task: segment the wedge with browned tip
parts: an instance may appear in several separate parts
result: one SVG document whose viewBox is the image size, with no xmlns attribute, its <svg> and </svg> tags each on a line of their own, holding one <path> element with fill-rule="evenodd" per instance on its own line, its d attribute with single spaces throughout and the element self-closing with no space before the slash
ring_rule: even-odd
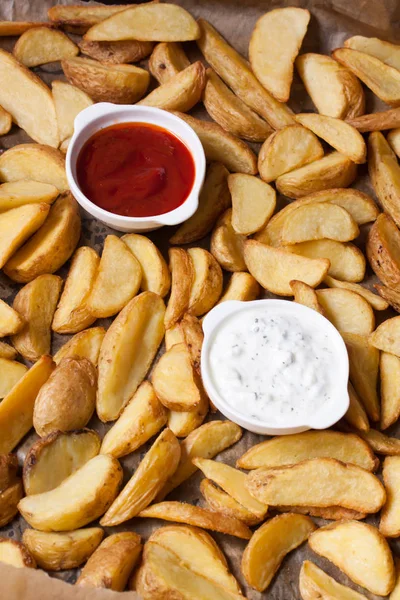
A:
<svg viewBox="0 0 400 600">
<path fill-rule="evenodd" d="M 398 128 L 400 125 L 400 108 L 394 108 L 385 111 L 368 114 L 357 117 L 351 119 L 347 119 L 347 123 L 361 132 L 377 131 Z M 388 135 L 388 140 L 391 146 L 390 139 L 392 131 Z"/>
<path fill-rule="evenodd" d="M 314 288 L 303 282 L 298 280 L 292 280 L 290 283 L 293 293 L 294 297 L 294 301 L 298 303 L 308 307 L 320 313 L 320 314 L 324 314 L 323 309 L 319 302 Z"/>
<path fill-rule="evenodd" d="M 0 155 L 0 179 L 5 182 L 19 182 L 22 180 L 32 180 L 39 182 L 54 185 L 61 193 L 69 189 L 65 169 L 65 159 L 62 153 L 58 150 L 47 145 L 42 144 L 24 143 L 12 147 Z"/>
<path fill-rule="evenodd" d="M 345 40 L 344 45 L 346 48 L 350 48 L 367 54 L 377 58 L 386 64 L 400 70 L 400 49 L 398 44 L 391 43 L 375 37 L 366 37 L 359 35 L 355 35 Z"/>
<path fill-rule="evenodd" d="M 188 309 L 191 289 L 194 277 L 194 272 L 192 260 L 187 251 L 181 248 L 169 248 L 169 266 L 171 273 L 171 294 L 167 306 L 165 316 L 165 328 L 168 329 L 181 319 L 186 310 Z"/>
<path fill-rule="evenodd" d="M 188 309 L 188 313 L 196 316 L 200 316 L 208 312 L 218 301 L 222 293 L 223 279 L 221 267 L 212 254 L 203 248 L 196 247 L 188 249 L 188 253 L 192 261 L 193 269 L 193 280 L 190 293 Z"/>
<path fill-rule="evenodd" d="M 293 513 L 307 515 L 313 517 L 320 518 L 328 520 L 339 521 L 352 519 L 357 520 L 362 520 L 366 518 L 368 514 L 338 506 L 324 507 L 284 506 L 282 507 L 274 507 L 274 509 L 281 513 Z"/>
<path fill-rule="evenodd" d="M 256 177 L 250 175 L 237 173 L 228 175 L 228 184 L 232 199 L 232 226 L 236 233 L 242 235 L 250 235 L 264 228 L 274 212 L 276 205 L 276 194 L 273 188 Z"/>
<path fill-rule="evenodd" d="M 136 5 L 132 4 L 117 5 L 55 5 L 50 8 L 47 13 L 51 26 L 56 26 L 73 33 L 85 33 L 89 28 L 118 12 L 120 12 Z"/>
<path fill-rule="evenodd" d="M 122 241 L 126 244 L 140 264 L 142 272 L 142 275 L 140 287 L 142 291 L 150 291 L 156 293 L 162 297 L 166 296 L 170 289 L 171 279 L 167 263 L 156 245 L 146 236 L 132 233 L 122 236 Z"/>
<path fill-rule="evenodd" d="M 366 247 L 366 253 L 370 264 L 375 273 L 384 285 L 396 291 L 400 289 L 400 232 L 392 218 L 384 212 L 377 219 L 369 231 Z"/>
<path fill-rule="evenodd" d="M 370 428 L 368 431 L 361 431 L 357 432 L 371 447 L 376 454 L 381 454 L 385 456 L 395 456 L 400 455 L 400 440 L 397 438 L 388 436 L 381 432 L 375 429 Z"/>
<path fill-rule="evenodd" d="M 400 317 L 395 317 L 388 319 L 379 325 L 375 331 L 369 336 L 368 340 L 371 345 L 379 350 L 393 354 L 400 357 L 400 343 L 399 339 L 400 323 Z"/>
<path fill-rule="evenodd" d="M 232 226 L 232 210 L 230 207 L 221 215 L 216 224 L 212 233 L 210 243 L 210 251 L 213 256 L 221 267 L 226 271 L 234 272 L 247 270 L 243 255 L 243 245 L 246 238 L 245 236 L 237 233 Z"/>
<path fill-rule="evenodd" d="M 262 520 L 262 518 L 258 517 L 238 502 L 231 496 L 216 485 L 215 485 L 211 479 L 204 478 L 200 484 L 200 490 L 209 508 L 223 515 L 235 517 L 250 527 L 259 524 Z"/>
<path fill-rule="evenodd" d="M 18 568 L 27 567 L 32 568 L 36 568 L 36 562 L 26 546 L 21 542 L 9 538 L 1 537 L 0 540 L 0 562 L 8 564 Z"/>
<path fill-rule="evenodd" d="M 147 57 L 152 52 L 154 45 L 152 42 L 145 42 L 134 40 L 126 40 L 106 42 L 107 41 L 90 41 L 83 39 L 78 44 L 81 53 L 88 56 L 93 59 L 106 64 L 117 64 L 136 63 Z"/>
<path fill-rule="evenodd" d="M 389 303 L 382 297 L 372 292 L 367 288 L 359 284 L 350 282 L 342 281 L 334 278 L 330 276 L 326 276 L 323 282 L 331 288 L 337 288 L 344 289 L 355 292 L 360 295 L 367 300 L 373 309 L 380 311 L 386 310 L 389 306 Z"/>
<path fill-rule="evenodd" d="M 0 491 L 0 527 L 3 527 L 10 523 L 18 513 L 18 504 L 22 497 L 24 492 L 21 480 L 16 477 L 8 486 L 8 487 Z M 0 537 L 0 543 L 3 538 Z"/>
<path fill-rule="evenodd" d="M 260 294 L 260 286 L 254 277 L 250 273 L 244 272 L 234 272 L 231 276 L 229 281 L 218 303 L 230 300 L 249 301 L 257 299 Z"/>
<path fill-rule="evenodd" d="M 346 586 L 338 582 L 326 573 L 316 565 L 310 561 L 307 560 L 303 562 L 300 572 L 299 587 L 302 600 L 318 600 L 322 598 L 337 600 L 366 600 L 365 596 Z"/>
<path fill-rule="evenodd" d="M 95 366 L 97 366 L 101 345 L 106 332 L 103 327 L 95 327 L 84 330 L 74 336 L 55 353 L 54 360 L 57 365 L 63 358 L 67 357 L 76 356 L 90 360 Z"/>
<path fill-rule="evenodd" d="M 0 184 L 0 213 L 28 204 L 45 203 L 52 204 L 57 197 L 59 193 L 57 189 L 54 185 L 31 180 L 22 180 Z"/>
<path fill-rule="evenodd" d="M 150 72 L 159 84 L 163 84 L 182 71 L 190 65 L 190 62 L 181 45 L 177 42 L 163 42 L 156 45 L 149 59 L 149 68 Z"/>
<path fill-rule="evenodd" d="M 83 110 L 93 104 L 92 100 L 85 92 L 70 84 L 59 80 L 52 81 L 52 94 L 55 106 L 58 126 L 61 142 L 72 136 L 74 132 L 74 121 L 76 116 Z"/>
<path fill-rule="evenodd" d="M 13 53 L 16 59 L 22 64 L 29 68 L 69 58 L 74 57 L 79 53 L 79 49 L 68 36 L 61 32 L 47 27 L 36 27 L 28 30 L 21 35 L 14 46 Z"/>
</svg>

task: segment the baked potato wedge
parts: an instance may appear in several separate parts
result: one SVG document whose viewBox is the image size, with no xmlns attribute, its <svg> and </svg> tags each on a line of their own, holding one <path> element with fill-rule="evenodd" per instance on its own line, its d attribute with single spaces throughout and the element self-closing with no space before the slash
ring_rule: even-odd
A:
<svg viewBox="0 0 400 600">
<path fill-rule="evenodd" d="M 214 484 L 212 480 L 205 478 L 200 483 L 200 490 L 209 508 L 224 515 L 238 519 L 250 527 L 258 524 L 262 521 L 262 518 L 258 517 L 253 513 L 243 506 L 232 497 L 220 488 Z"/>
<path fill-rule="evenodd" d="M 16 455 L 10 454 L 2 454 L 0 457 L 0 491 L 4 491 L 18 480 L 17 476 L 18 468 L 18 459 Z"/>
<path fill-rule="evenodd" d="M 83 91 L 77 87 L 63 81 L 55 80 L 52 83 L 52 95 L 54 101 L 60 138 L 60 141 L 63 142 L 74 134 L 74 121 L 76 116 L 83 110 L 93 104 L 92 99 Z"/>
<path fill-rule="evenodd" d="M 325 288 L 327 289 L 316 290 L 317 298 L 323 309 L 326 316 L 341 333 L 350 333 L 365 336 L 371 333 L 375 327 L 375 317 L 371 306 L 363 297 L 356 293 L 345 289 L 335 288 Z"/>
<path fill-rule="evenodd" d="M 389 129 L 394 129 L 400 127 L 400 108 L 396 108 L 383 111 L 364 115 L 347 120 L 348 124 L 356 128 L 358 131 L 363 132 L 377 131 Z M 387 140 L 397 154 L 395 147 L 392 146 L 392 140 L 395 135 L 393 132 L 389 132 Z"/>
<path fill-rule="evenodd" d="M 116 13 L 136 5 L 123 4 L 125 5 L 56 5 L 51 7 L 48 11 L 48 17 L 52 25 L 76 33 L 85 33 L 91 27 Z"/>
<path fill-rule="evenodd" d="M 351 37 L 344 41 L 344 46 L 367 54 L 377 58 L 386 64 L 400 70 L 400 52 L 399 45 L 388 42 L 375 37 L 366 37 L 357 35 L 352 37 Z"/>
<path fill-rule="evenodd" d="M 264 592 L 269 586 L 275 574 L 278 570 L 285 556 L 306 541 L 311 533 L 317 528 L 312 519 L 307 516 L 291 513 L 286 513 L 277 516 L 264 523 L 253 535 L 243 554 L 241 565 L 242 572 L 248 585 L 260 592 Z"/>
<path fill-rule="evenodd" d="M 400 397 L 399 393 L 400 377 L 400 358 L 392 354 L 385 352 L 380 352 L 380 386 L 381 412 L 380 429 L 385 430 L 397 421 L 400 416 Z"/>
<path fill-rule="evenodd" d="M 120 524 L 136 516 L 151 503 L 159 491 L 173 474 L 178 466 L 181 454 L 179 442 L 172 432 L 167 427 L 158 437 L 141 462 L 133 475 L 102 518 L 100 524 L 104 526 L 112 526 Z"/>
<path fill-rule="evenodd" d="M 313 288 L 307 284 L 301 281 L 295 280 L 290 281 L 290 286 L 293 292 L 294 297 L 294 301 L 298 303 L 308 307 L 316 311 L 325 316 L 324 311 L 318 300 L 317 294 Z"/>
<path fill-rule="evenodd" d="M 32 568 L 36 568 L 36 562 L 25 545 L 21 542 L 11 539 L 0 537 L 0 562 L 8 564 L 18 568 L 27 567 Z"/>
<path fill-rule="evenodd" d="M 23 33 L 18 39 L 14 47 L 13 52 L 14 57 L 22 64 L 30 68 L 76 56 L 79 52 L 79 48 L 75 45 L 69 37 L 60 31 L 47 27 L 32 28 Z"/>
<path fill-rule="evenodd" d="M 368 514 L 357 511 L 351 509 L 347 509 L 339 506 L 324 507 L 316 507 L 292 506 L 288 507 L 286 506 L 282 507 L 274 507 L 274 510 L 285 513 L 289 512 L 297 514 L 302 514 L 318 518 L 322 518 L 328 520 L 339 521 L 352 519 L 357 520 L 362 520 L 366 518 Z"/>
<path fill-rule="evenodd" d="M 316 565 L 310 561 L 307 560 L 303 562 L 300 572 L 299 587 L 302 600 L 315 600 L 324 598 L 328 598 L 346 600 L 366 600 L 365 596 L 346 586 L 339 583 Z"/>
<path fill-rule="evenodd" d="M 101 442 L 99 435 L 95 431 L 88 429 L 66 432 L 56 431 L 36 441 L 31 447 L 26 455 L 23 468 L 23 482 L 26 495 L 38 494 L 49 491 L 57 487 L 66 479 L 91 459 L 99 454 Z"/>
<path fill-rule="evenodd" d="M 205 249 L 196 247 L 188 249 L 188 253 L 192 261 L 193 269 L 193 281 L 190 294 L 188 309 L 188 313 L 195 316 L 200 316 L 208 312 L 218 301 L 222 292 L 223 280 L 222 271 L 220 266 L 212 254 Z"/>
<path fill-rule="evenodd" d="M 290 219 L 287 219 L 282 229 L 282 233 L 281 242 L 283 246 L 309 241 L 324 239 L 332 239 L 341 242 L 347 242 L 357 238 L 360 232 L 357 224 L 348 212 L 340 206 L 330 203 L 310 203 L 299 207 L 291 213 Z"/>
<path fill-rule="evenodd" d="M 380 532 L 387 538 L 397 538 L 400 533 L 399 509 L 400 503 L 399 487 L 400 479 L 400 456 L 389 456 L 384 459 L 382 472 L 383 480 L 387 494 L 387 499 L 381 513 L 381 517 L 379 527 Z"/>
<path fill-rule="evenodd" d="M 65 171 L 65 159 L 62 153 L 58 150 L 49 146 L 41 144 L 25 143 L 10 148 L 0 156 L 0 179 L 4 182 L 18 182 L 21 186 L 21 180 L 30 180 L 55 186 L 61 193 L 69 189 Z"/>
<path fill-rule="evenodd" d="M 181 45 L 177 42 L 162 42 L 157 44 L 150 56 L 148 65 L 150 72 L 159 84 L 163 84 L 185 69 L 190 66 L 190 62 L 185 53 Z"/>
<path fill-rule="evenodd" d="M 359 284 L 350 282 L 343 281 L 339 280 L 327 275 L 324 279 L 324 283 L 331 288 L 336 288 L 345 289 L 357 293 L 369 302 L 373 309 L 380 311 L 386 310 L 389 306 L 389 303 L 382 297 L 375 294 L 368 289 Z"/>
<path fill-rule="evenodd" d="M 9 360 L 13 360 L 17 357 L 17 353 L 15 349 L 10 345 L 0 340 L 0 358 L 8 359 Z"/>
<path fill-rule="evenodd" d="M 21 363 L 8 359 L 0 357 L 0 370 L 1 374 L 0 385 L 0 399 L 4 398 L 27 371 L 27 367 Z"/>
<path fill-rule="evenodd" d="M 395 154 L 381 132 L 375 131 L 369 135 L 368 145 L 369 151 L 368 156 L 369 158 L 368 163 L 369 175 L 379 201 L 385 213 L 389 214 L 398 226 L 400 225 L 400 168 Z"/>
<path fill-rule="evenodd" d="M 150 291 L 156 293 L 162 297 L 166 296 L 170 289 L 171 279 L 167 263 L 155 244 L 147 236 L 136 234 L 125 234 L 121 239 L 128 247 L 140 264 L 142 271 L 142 275 L 140 287 L 142 291 Z"/>
<path fill-rule="evenodd" d="M 246 265 L 243 254 L 243 247 L 246 236 L 236 233 L 232 225 L 232 209 L 228 208 L 219 218 L 212 232 L 210 243 L 210 251 L 221 267 L 227 271 L 233 272 L 246 270 Z"/>
<path fill-rule="evenodd" d="M 55 275 L 47 274 L 45 275 L 40 275 L 20 289 L 15 298 L 13 303 L 13 307 L 24 320 L 25 324 L 22 330 L 13 335 L 11 339 L 13 345 L 19 354 L 29 361 L 34 362 L 38 360 L 42 355 L 50 353 L 51 347 L 51 325 L 56 308 L 61 289 L 62 283 L 61 277 Z"/>
<path fill-rule="evenodd" d="M 106 64 L 116 64 L 133 63 L 138 62 L 145 58 L 152 52 L 154 45 L 152 42 L 139 41 L 135 40 L 126 40 L 106 42 L 96 41 L 90 41 L 83 39 L 78 44 L 81 53 L 88 56 L 93 59 Z"/>
<path fill-rule="evenodd" d="M 28 204 L 47 203 L 51 205 L 58 195 L 58 190 L 54 185 L 30 180 L 22 180 L 0 184 L 0 213 Z"/>
<path fill-rule="evenodd" d="M 98 455 L 91 459 L 66 479 L 57 487 L 49 491 L 25 497 L 20 502 L 18 506 L 20 512 L 28 523 L 33 527 L 41 531 L 68 531 L 82 527 L 101 516 L 109 507 L 117 495 L 122 479 L 122 469 L 117 459 L 108 455 Z"/>
<path fill-rule="evenodd" d="M 90 528 L 78 529 L 66 532 L 53 532 L 37 531 L 29 528 L 25 529 L 22 538 L 23 542 L 33 557 L 39 567 L 48 571 L 57 571 L 76 568 L 86 561 L 96 549 L 99 545 L 105 532 L 99 527 L 92 527 Z"/>
<path fill-rule="evenodd" d="M 21 330 L 24 326 L 25 322 L 21 315 L 13 308 L 4 301 L 0 299 L 0 337 L 14 334 Z"/>
<path fill-rule="evenodd" d="M 48 22 L 41 22 L 19 21 L 0 21 L 0 37 L 18 36 L 22 34 L 29 29 L 34 28 L 41 26 L 53 27 L 54 25 Z"/>
<path fill-rule="evenodd" d="M 276 194 L 273 188 L 256 177 L 250 175 L 237 173 L 228 175 L 228 185 L 232 200 L 232 226 L 237 234 L 246 235 L 252 234 L 264 228 L 274 212 L 276 205 Z"/>
<path fill-rule="evenodd" d="M 60 348 L 54 356 L 54 360 L 56 364 L 59 364 L 62 359 L 68 357 L 73 357 L 86 358 L 91 361 L 93 365 L 97 366 L 101 345 L 106 332 L 103 327 L 92 327 L 94 328 L 87 329 L 75 335 L 65 344 Z"/>
<path fill-rule="evenodd" d="M 382 322 L 373 333 L 369 336 L 368 341 L 371 345 L 379 350 L 393 354 L 400 357 L 400 344 L 397 336 L 400 326 L 400 317 L 394 317 Z"/>
<path fill-rule="evenodd" d="M 231 275 L 230 279 L 217 304 L 230 300 L 249 301 L 257 299 L 260 294 L 261 289 L 260 286 L 253 276 L 246 272 L 236 272 Z"/>
<path fill-rule="evenodd" d="M 362 431 L 358 432 L 361 437 L 366 441 L 377 454 L 381 454 L 385 456 L 395 456 L 400 455 L 400 444 L 398 439 L 394 437 L 390 437 L 379 431 L 371 428 L 367 431 Z"/>
<path fill-rule="evenodd" d="M 386 139 L 390 146 L 397 156 L 398 158 L 400 155 L 400 122 L 399 125 L 394 129 L 389 132 Z M 399 115 L 399 122 L 400 120 L 400 109 L 392 109 L 398 111 Z"/>
<path fill-rule="evenodd" d="M 349 403 L 349 407 L 344 417 L 347 423 L 356 430 L 363 431 L 368 431 L 370 428 L 368 417 L 362 402 L 350 381 L 349 381 L 348 385 Z"/>
<path fill-rule="evenodd" d="M 21 480 L 17 479 L 7 487 L 7 488 L 0 492 L 0 527 L 3 527 L 9 523 L 18 514 L 18 504 L 23 496 L 23 488 Z M 1 549 L 0 551 L 0 557 L 1 555 Z"/>
<path fill-rule="evenodd" d="M 5 135 L 11 130 L 12 124 L 12 117 L 10 113 L 0 106 L 0 135 Z"/>
<path fill-rule="evenodd" d="M 187 251 L 181 248 L 170 248 L 168 252 L 169 256 L 169 266 L 171 274 L 171 293 L 166 309 L 164 322 L 166 330 L 170 328 L 178 321 L 179 321 L 188 308 L 189 304 L 191 289 L 193 283 L 194 273 L 192 260 Z"/>
<path fill-rule="evenodd" d="M 199 403 L 195 409 L 190 411 L 170 411 L 168 417 L 168 426 L 176 437 L 186 437 L 193 431 L 199 427 L 203 422 L 208 413 L 210 405 L 207 396 L 202 389 Z"/>
<path fill-rule="evenodd" d="M 366 247 L 366 253 L 370 264 L 375 273 L 385 286 L 394 290 L 400 290 L 400 233 L 395 223 L 391 217 L 385 213 L 381 213 L 369 231 Z"/>
</svg>

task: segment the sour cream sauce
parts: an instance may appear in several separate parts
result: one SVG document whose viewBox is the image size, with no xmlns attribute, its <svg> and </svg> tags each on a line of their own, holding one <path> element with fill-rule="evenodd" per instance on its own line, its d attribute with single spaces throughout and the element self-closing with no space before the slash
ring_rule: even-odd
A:
<svg viewBox="0 0 400 600">
<path fill-rule="evenodd" d="M 243 415 L 261 421 L 267 419 L 277 425 L 283 425 L 293 421 L 305 420 L 322 406 L 333 402 L 332 397 L 335 384 L 334 354 L 329 345 L 329 338 L 325 333 L 303 322 L 292 314 L 281 314 L 277 311 L 262 307 L 235 313 L 223 321 L 217 329 L 210 350 L 211 376 L 220 395 L 225 399 L 226 403 Z"/>
</svg>

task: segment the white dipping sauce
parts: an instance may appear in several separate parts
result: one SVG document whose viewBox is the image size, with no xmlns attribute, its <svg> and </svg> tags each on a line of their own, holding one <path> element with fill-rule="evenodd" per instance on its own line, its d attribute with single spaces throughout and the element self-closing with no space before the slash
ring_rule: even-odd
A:
<svg viewBox="0 0 400 600">
<path fill-rule="evenodd" d="M 329 345 L 329 336 L 291 314 L 269 308 L 259 307 L 232 314 L 221 323 L 214 333 L 210 351 L 210 375 L 219 393 L 224 399 L 226 403 L 243 415 L 261 421 L 267 420 L 276 424 L 285 425 L 289 421 L 304 421 L 324 404 L 331 403 L 335 386 L 334 353 Z"/>
</svg>

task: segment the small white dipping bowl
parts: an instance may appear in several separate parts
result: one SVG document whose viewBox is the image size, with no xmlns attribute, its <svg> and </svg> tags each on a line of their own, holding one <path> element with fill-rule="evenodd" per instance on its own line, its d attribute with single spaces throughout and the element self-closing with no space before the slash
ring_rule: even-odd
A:
<svg viewBox="0 0 400 600">
<path fill-rule="evenodd" d="M 178 117 L 166 111 L 157 108 L 133 105 L 117 105 L 110 103 L 97 103 L 81 111 L 74 121 L 74 133 L 70 141 L 66 157 L 66 173 L 71 192 L 83 209 L 103 223 L 114 229 L 124 232 L 142 232 L 154 230 L 166 225 L 172 226 L 184 222 L 194 214 L 198 207 L 199 194 L 203 184 L 205 173 L 205 157 L 202 145 L 197 135 L 189 125 Z M 163 128 L 172 133 L 184 143 L 190 152 L 194 160 L 195 172 L 194 182 L 191 190 L 185 201 L 177 208 L 163 214 L 145 217 L 131 217 L 114 214 L 99 207 L 83 194 L 77 180 L 76 165 L 81 150 L 86 141 L 97 132 L 102 129 L 116 124 L 133 122 L 152 124 Z"/>
<path fill-rule="evenodd" d="M 248 302 L 232 301 L 223 302 L 212 309 L 203 320 L 204 339 L 201 358 L 201 373 L 205 389 L 212 402 L 224 416 L 246 429 L 255 433 L 267 435 L 281 435 L 298 433 L 311 429 L 324 429 L 330 427 L 344 416 L 349 406 L 348 386 L 349 368 L 348 356 L 345 344 L 337 329 L 325 317 L 313 310 L 297 303 L 285 300 L 265 299 Z M 231 406 L 219 392 L 213 380 L 211 372 L 210 352 L 217 330 L 225 320 L 232 315 L 240 313 L 256 307 L 262 307 L 265 311 L 270 308 L 278 311 L 282 309 L 282 314 L 290 314 L 300 319 L 305 326 L 309 324 L 318 329 L 328 336 L 330 347 L 334 355 L 332 367 L 335 373 L 335 379 L 336 387 L 334 391 L 333 402 L 323 405 L 311 416 L 302 419 L 301 415 L 288 418 L 285 426 L 277 425 L 272 422 L 268 422 L 268 416 L 262 421 L 244 415 Z"/>
</svg>

